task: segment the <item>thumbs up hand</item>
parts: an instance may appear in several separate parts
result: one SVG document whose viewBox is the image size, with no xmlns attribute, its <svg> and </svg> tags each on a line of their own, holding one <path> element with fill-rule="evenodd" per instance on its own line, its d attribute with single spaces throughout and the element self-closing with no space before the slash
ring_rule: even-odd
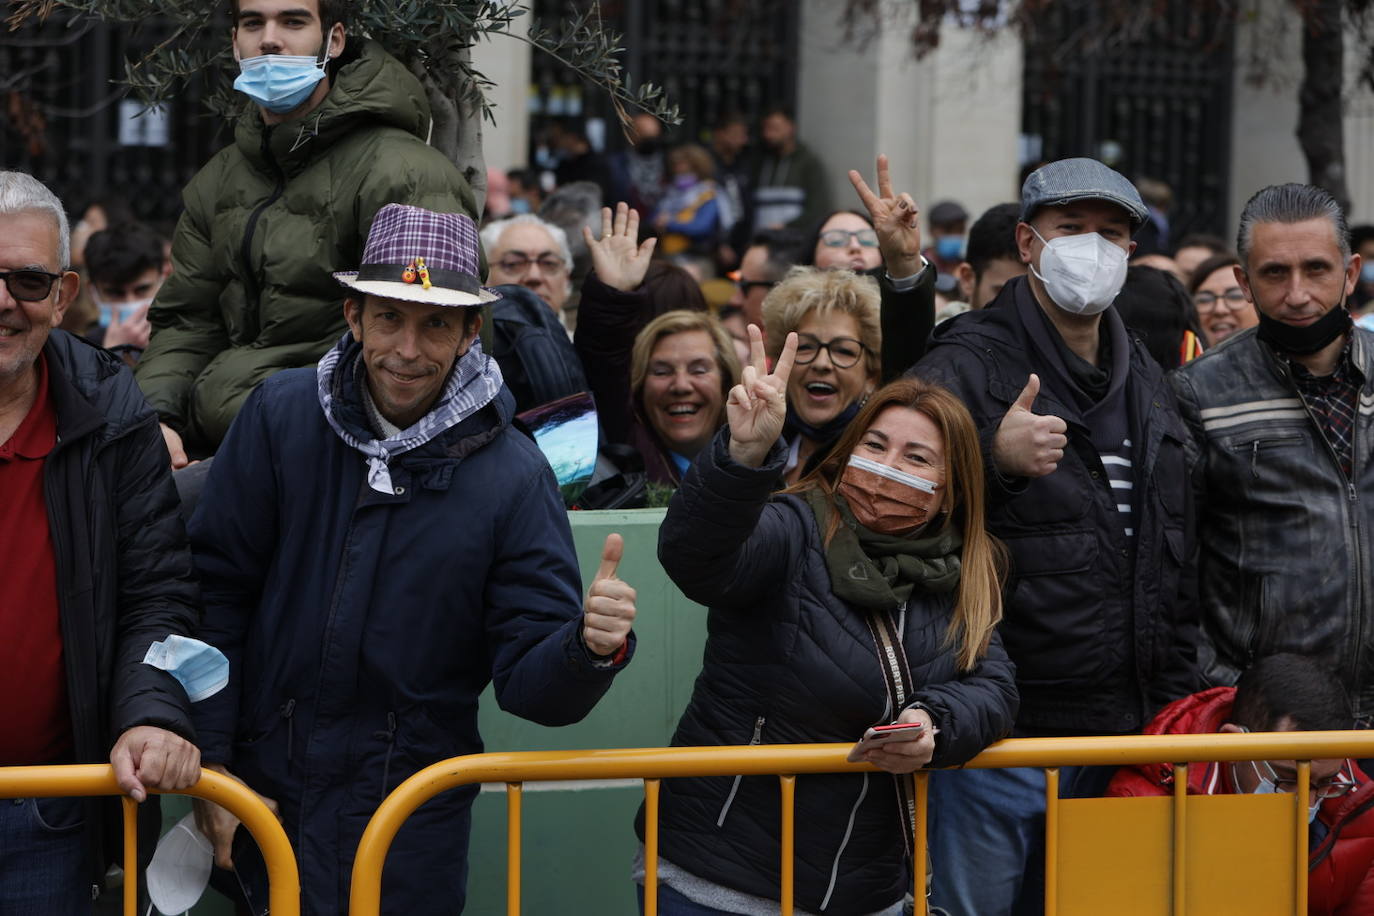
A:
<svg viewBox="0 0 1374 916">
<path fill-rule="evenodd" d="M 1043 477 L 1055 471 L 1067 444 L 1067 425 L 1063 419 L 1052 415 L 1037 415 L 1030 410 L 1040 388 L 1040 381 L 1037 375 L 1031 374 L 1025 387 L 1004 416 L 994 437 L 992 453 L 997 469 L 1006 476 L 1021 477 Z"/>
<path fill-rule="evenodd" d="M 636 590 L 616 577 L 618 566 L 623 554 L 623 541 L 620 534 L 608 534 L 604 545 L 601 562 L 585 598 L 582 636 L 585 644 L 594 653 L 601 656 L 615 655 L 625 643 L 636 615 Z"/>
</svg>

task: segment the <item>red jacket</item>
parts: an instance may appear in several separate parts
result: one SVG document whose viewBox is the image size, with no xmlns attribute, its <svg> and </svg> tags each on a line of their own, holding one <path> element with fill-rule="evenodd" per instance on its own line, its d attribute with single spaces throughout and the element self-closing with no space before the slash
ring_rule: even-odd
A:
<svg viewBox="0 0 1374 916">
<path fill-rule="evenodd" d="M 1329 832 L 1311 854 L 1309 869 L 1309 914 L 1328 916 L 1366 916 L 1374 913 L 1374 784 L 1357 765 L 1347 762 L 1347 774 L 1354 777 L 1358 787 L 1348 794 L 1323 800 L 1317 816 Z M 1232 687 L 1214 687 L 1166 705 L 1145 730 L 1145 734 L 1193 734 L 1217 732 L 1229 718 L 1235 691 Z M 1159 796 L 1173 793 L 1172 765 L 1148 764 L 1123 767 L 1114 775 L 1106 794 L 1110 796 Z M 1189 767 L 1189 794 L 1229 794 L 1233 792 L 1229 765 L 1211 763 Z"/>
</svg>

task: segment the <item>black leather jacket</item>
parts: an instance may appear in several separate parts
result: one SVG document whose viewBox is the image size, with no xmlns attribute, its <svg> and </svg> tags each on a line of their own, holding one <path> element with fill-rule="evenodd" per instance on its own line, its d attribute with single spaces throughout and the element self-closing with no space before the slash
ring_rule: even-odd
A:
<svg viewBox="0 0 1374 916">
<path fill-rule="evenodd" d="M 1349 353 L 1364 379 L 1354 426 L 1352 476 L 1346 476 L 1294 384 L 1288 364 L 1248 329 L 1171 375 L 1195 453 L 1194 479 L 1199 501 L 1201 610 L 1204 636 L 1199 652 L 1205 678 L 1213 684 L 1233 684 L 1243 669 L 1259 656 L 1283 651 L 1325 655 L 1340 669 L 1360 716 L 1374 715 L 1374 590 L 1368 582 L 1374 566 L 1371 539 L 1374 534 L 1374 352 L 1374 334 L 1356 328 Z"/>
<path fill-rule="evenodd" d="M 1021 701 L 1018 734 L 1128 733 L 1143 727 L 1160 707 L 1195 690 L 1197 629 L 1193 530 L 1185 451 L 1187 435 L 1159 366 L 1111 310 L 1103 316 L 1129 363 L 1125 397 L 1134 468 L 1133 546 L 1124 534 L 1107 473 L 1073 396 L 1061 390 L 1025 326 L 1017 297 L 1032 296 L 1025 278 L 1009 281 L 990 308 L 960 315 L 936 327 L 929 350 L 913 372 L 952 390 L 967 405 L 982 438 L 988 483 L 987 528 L 1007 546 L 1012 560 L 1005 616 L 999 628 L 1007 652 L 1016 665 Z M 991 448 L 998 426 L 1034 371 L 1043 384 L 1032 410 L 1065 419 L 1069 443 L 1056 471 L 1034 480 L 1003 478 L 992 465 Z"/>
</svg>

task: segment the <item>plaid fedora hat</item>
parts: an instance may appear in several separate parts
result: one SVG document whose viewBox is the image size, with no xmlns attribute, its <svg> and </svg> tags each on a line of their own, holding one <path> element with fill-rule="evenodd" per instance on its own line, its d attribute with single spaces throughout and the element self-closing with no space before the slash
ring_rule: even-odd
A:
<svg viewBox="0 0 1374 916">
<path fill-rule="evenodd" d="M 441 213 L 403 204 L 388 204 L 378 211 L 370 227 L 360 268 L 355 271 L 336 272 L 332 275 L 343 285 L 363 293 L 386 298 L 445 306 L 472 306 L 500 299 L 500 294 L 481 286 L 478 274 L 479 254 L 479 236 L 474 222 L 464 214 Z"/>
</svg>

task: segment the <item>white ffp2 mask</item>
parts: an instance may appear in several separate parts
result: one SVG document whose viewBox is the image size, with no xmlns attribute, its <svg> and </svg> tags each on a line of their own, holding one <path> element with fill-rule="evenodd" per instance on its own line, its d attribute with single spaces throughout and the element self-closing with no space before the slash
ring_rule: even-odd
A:
<svg viewBox="0 0 1374 916">
<path fill-rule="evenodd" d="M 1067 312 L 1084 315 L 1095 315 L 1108 308 L 1122 289 L 1127 273 L 1127 256 L 1124 250 L 1097 233 L 1085 233 L 1057 237 L 1047 242 L 1032 226 L 1032 230 L 1045 246 L 1040 257 L 1040 270 L 1031 265 L 1030 269 L 1043 284 L 1054 303 Z"/>
</svg>

